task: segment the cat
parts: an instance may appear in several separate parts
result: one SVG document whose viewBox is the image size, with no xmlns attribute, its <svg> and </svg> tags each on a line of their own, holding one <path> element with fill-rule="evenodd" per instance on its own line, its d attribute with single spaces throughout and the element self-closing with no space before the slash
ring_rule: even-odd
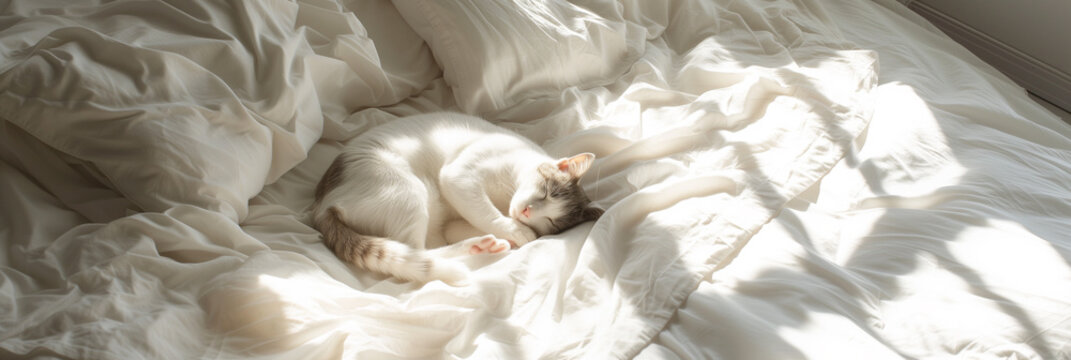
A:
<svg viewBox="0 0 1071 360">
<path fill-rule="evenodd" d="M 312 211 L 314 227 L 321 232 L 325 243 L 339 258 L 365 269 L 409 281 L 424 282 L 440 280 L 452 285 L 465 285 L 470 272 L 464 265 L 448 258 L 470 254 L 499 253 L 524 245 L 540 236 L 559 233 L 580 223 L 598 219 L 604 211 L 592 205 L 577 181 L 590 168 L 595 156 L 589 152 L 562 159 L 553 159 L 533 141 L 477 117 L 455 113 L 435 113 L 402 118 L 377 126 L 356 138 L 333 161 L 316 187 Z M 447 224 L 454 228 L 458 219 L 469 228 L 468 233 L 487 234 L 458 240 L 445 237 Z M 426 250 L 426 244 L 451 243 L 433 250 Z"/>
</svg>

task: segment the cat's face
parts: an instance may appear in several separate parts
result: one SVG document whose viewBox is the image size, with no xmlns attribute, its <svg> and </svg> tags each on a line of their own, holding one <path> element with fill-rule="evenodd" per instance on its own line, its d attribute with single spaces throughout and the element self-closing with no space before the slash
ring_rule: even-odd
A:
<svg viewBox="0 0 1071 360">
<path fill-rule="evenodd" d="M 510 208 L 510 216 L 529 226 L 540 236 L 559 233 L 580 223 L 596 219 L 603 213 L 601 209 L 591 207 L 589 200 L 577 182 L 590 166 L 594 158 L 593 154 L 585 153 L 570 158 L 562 159 L 557 163 L 546 163 L 539 165 L 535 175 L 521 182 L 511 201 Z"/>
</svg>

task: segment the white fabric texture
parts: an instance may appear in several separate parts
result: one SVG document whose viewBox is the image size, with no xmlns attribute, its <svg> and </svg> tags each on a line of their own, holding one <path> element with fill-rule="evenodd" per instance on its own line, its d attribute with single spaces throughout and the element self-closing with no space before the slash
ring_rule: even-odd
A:
<svg viewBox="0 0 1071 360">
<path fill-rule="evenodd" d="M 4 89 L 0 102 L 3 117 L 55 149 L 94 166 L 112 186 L 144 210 L 161 211 L 182 203 L 220 211 L 237 220 L 245 217 L 247 200 L 303 159 L 321 132 L 324 118 L 340 121 L 356 108 L 397 102 L 425 84 L 392 84 L 393 76 L 380 67 L 376 49 L 352 13 L 343 13 L 342 6 L 320 7 L 316 4 L 270 1 L 250 3 L 181 4 L 124 2 L 95 5 L 62 6 L 58 16 L 33 7 L 48 7 L 43 2 L 14 2 L 8 18 L 17 23 L 4 30 L 5 58 L 0 86 Z M 425 67 L 418 73 L 437 73 L 418 59 L 411 62 Z"/>
<path fill-rule="evenodd" d="M 851 41 L 881 54 L 882 65 L 875 96 L 878 101 L 867 133 L 857 140 L 854 161 L 840 162 L 815 188 L 798 198 L 750 241 L 732 263 L 705 280 L 643 355 L 660 358 L 892 358 L 1055 359 L 1071 357 L 1068 301 L 1071 297 L 1071 238 L 1066 219 L 1071 203 L 1066 177 L 1071 169 L 1071 127 L 1026 98 L 1022 90 L 892 0 L 882 4 L 899 13 L 868 3 L 834 2 L 825 6 Z"/>
<path fill-rule="evenodd" d="M 1071 189 L 1064 180 L 1071 171 L 1071 128 L 1029 100 L 1021 89 L 893 1 L 840 0 L 708 1 L 356 1 L 68 2 L 15 1 L 0 14 L 0 238 L 0 357 L 96 359 L 214 358 L 386 358 L 726 358 L 1062 358 L 1071 354 L 1071 237 Z M 472 112 L 541 143 L 555 156 L 591 150 L 599 158 L 582 183 L 604 217 L 504 254 L 467 258 L 474 277 L 471 287 L 405 283 L 345 265 L 326 248 L 305 217 L 316 183 L 345 142 L 371 127 L 403 116 L 444 110 Z"/>
<path fill-rule="evenodd" d="M 643 51 L 645 31 L 641 26 L 624 20 L 621 6 L 614 1 L 593 1 L 574 3 L 562 0 L 542 1 L 394 1 L 406 20 L 428 43 L 444 71 L 444 79 L 451 86 L 459 107 L 467 113 L 482 114 L 503 109 L 531 98 L 555 94 L 566 88 L 577 86 L 585 88 L 603 85 L 619 76 Z"/>
</svg>

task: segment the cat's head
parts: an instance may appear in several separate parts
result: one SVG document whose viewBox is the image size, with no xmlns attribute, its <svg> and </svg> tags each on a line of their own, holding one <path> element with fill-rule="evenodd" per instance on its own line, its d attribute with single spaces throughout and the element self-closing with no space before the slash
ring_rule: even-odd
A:
<svg viewBox="0 0 1071 360">
<path fill-rule="evenodd" d="M 540 236 L 559 233 L 583 222 L 598 219 L 604 211 L 590 206 L 590 201 L 578 183 L 579 179 L 590 167 L 595 157 L 592 153 L 584 153 L 572 157 L 561 159 L 554 163 L 543 163 L 539 165 L 534 175 L 522 180 L 511 201 L 509 212 L 511 217 L 529 226 Z"/>
</svg>

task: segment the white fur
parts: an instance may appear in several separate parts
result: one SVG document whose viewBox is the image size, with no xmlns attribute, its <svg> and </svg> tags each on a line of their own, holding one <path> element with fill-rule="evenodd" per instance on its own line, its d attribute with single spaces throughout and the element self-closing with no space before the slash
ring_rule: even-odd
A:
<svg viewBox="0 0 1071 360">
<path fill-rule="evenodd" d="M 540 224 L 525 225 L 519 213 L 543 191 L 535 185 L 540 163 L 558 163 L 530 140 L 478 118 L 454 113 L 437 113 L 399 119 L 375 128 L 358 137 L 340 156 L 349 161 L 343 172 L 344 181 L 324 194 L 313 210 L 315 218 L 326 216 L 330 208 L 336 208 L 341 219 L 358 233 L 385 237 L 408 245 L 417 251 L 456 240 L 444 238 L 444 227 L 448 222 L 462 220 L 482 234 L 489 234 L 522 246 L 536 238 Z M 525 220 L 557 216 L 562 208 L 551 204 L 530 209 L 532 217 Z M 464 276 L 455 264 L 434 267 L 436 271 L 447 271 L 432 277 L 454 280 Z M 470 239 L 457 244 L 458 249 L 435 253 L 445 255 L 465 253 L 478 239 Z M 380 272 L 395 273 L 388 268 Z"/>
</svg>

